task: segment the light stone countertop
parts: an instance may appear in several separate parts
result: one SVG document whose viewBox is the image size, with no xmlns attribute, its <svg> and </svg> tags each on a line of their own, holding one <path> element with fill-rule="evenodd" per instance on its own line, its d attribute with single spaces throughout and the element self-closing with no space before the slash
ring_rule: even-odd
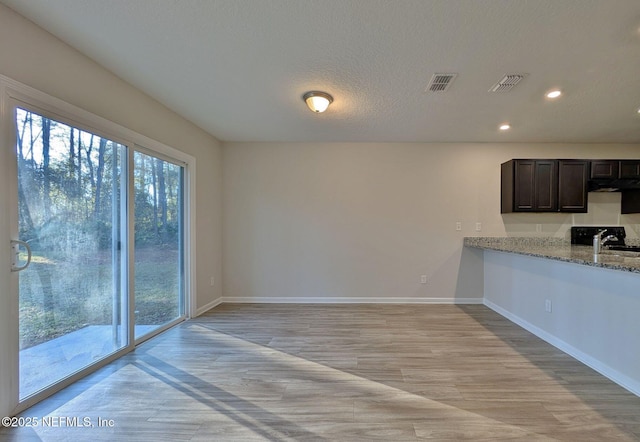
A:
<svg viewBox="0 0 640 442">
<path fill-rule="evenodd" d="M 561 238 L 527 237 L 465 237 L 464 246 L 482 249 L 513 253 L 585 265 L 629 272 L 640 273 L 640 253 L 620 251 L 614 251 L 604 250 L 600 255 L 594 255 L 592 246 L 571 245 L 569 241 Z"/>
</svg>

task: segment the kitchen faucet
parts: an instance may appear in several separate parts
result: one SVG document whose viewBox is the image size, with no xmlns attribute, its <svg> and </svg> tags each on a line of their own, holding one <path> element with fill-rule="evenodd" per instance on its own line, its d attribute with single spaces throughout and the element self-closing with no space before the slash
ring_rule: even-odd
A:
<svg viewBox="0 0 640 442">
<path fill-rule="evenodd" d="M 611 234 L 605 237 L 603 237 L 607 231 L 606 229 L 601 231 L 597 234 L 593 236 L 593 242 L 594 254 L 598 254 L 601 253 L 602 247 L 604 245 L 608 242 L 613 240 L 618 241 L 617 236 Z"/>
</svg>

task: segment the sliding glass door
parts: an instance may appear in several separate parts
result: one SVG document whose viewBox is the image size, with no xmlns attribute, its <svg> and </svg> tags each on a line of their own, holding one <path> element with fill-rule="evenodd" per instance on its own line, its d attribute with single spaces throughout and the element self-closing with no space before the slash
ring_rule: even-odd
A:
<svg viewBox="0 0 640 442">
<path fill-rule="evenodd" d="M 118 142 L 42 110 L 16 102 L 11 108 L 15 133 L 15 172 L 0 179 L 7 189 L 16 189 L 12 211 L 12 274 L 17 276 L 18 336 L 19 342 L 17 359 L 18 399 L 22 403 L 55 385 L 124 350 L 185 318 L 185 194 L 186 164 L 130 143 Z"/>
<path fill-rule="evenodd" d="M 135 339 L 140 338 L 184 316 L 184 304 L 183 195 L 184 167 L 149 154 L 135 150 L 134 154 L 135 254 L 134 282 L 135 292 Z"/>
<path fill-rule="evenodd" d="M 128 344 L 126 270 L 122 246 L 126 241 L 126 148 L 118 143 L 28 110 L 17 108 L 15 112 L 18 191 L 18 237 L 31 249 L 30 264 L 19 274 L 19 397 L 23 399 L 123 348 Z M 19 248 L 24 256 L 27 249 Z"/>
</svg>

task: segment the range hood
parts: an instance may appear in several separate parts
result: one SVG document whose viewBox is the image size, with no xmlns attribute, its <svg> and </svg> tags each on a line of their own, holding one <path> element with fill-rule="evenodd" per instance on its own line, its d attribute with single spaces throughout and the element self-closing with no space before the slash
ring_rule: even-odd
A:
<svg viewBox="0 0 640 442">
<path fill-rule="evenodd" d="M 625 190 L 640 189 L 640 179 L 623 179 L 618 178 L 614 179 L 592 179 L 588 181 L 588 192 L 617 192 Z"/>
</svg>

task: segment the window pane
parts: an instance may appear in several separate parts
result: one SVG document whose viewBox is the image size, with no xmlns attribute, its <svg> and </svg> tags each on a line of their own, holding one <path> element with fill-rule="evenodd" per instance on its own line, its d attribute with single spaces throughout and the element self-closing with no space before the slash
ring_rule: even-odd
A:
<svg viewBox="0 0 640 442">
<path fill-rule="evenodd" d="M 183 167 L 140 152 L 134 152 L 135 220 L 135 334 L 136 338 L 151 332 L 159 327 L 184 315 L 183 306 L 183 268 L 182 231 Z"/>
<path fill-rule="evenodd" d="M 62 379 L 127 345 L 126 326 L 126 292 L 123 288 L 121 245 L 123 189 L 123 162 L 125 147 L 112 141 L 23 109 L 16 109 L 19 204 L 19 238 L 29 243 L 33 253 L 32 264 L 19 275 L 20 399 L 25 398 Z"/>
</svg>

